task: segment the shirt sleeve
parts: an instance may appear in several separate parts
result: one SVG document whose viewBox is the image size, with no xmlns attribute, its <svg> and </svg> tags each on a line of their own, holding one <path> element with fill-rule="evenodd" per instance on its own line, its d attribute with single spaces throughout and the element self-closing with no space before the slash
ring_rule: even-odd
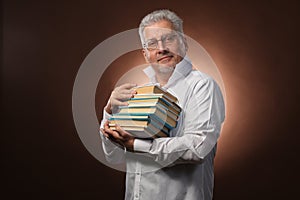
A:
<svg viewBox="0 0 300 200">
<path fill-rule="evenodd" d="M 182 129 L 177 129 L 183 133 L 177 133 L 179 136 L 164 138 L 158 138 L 145 141 L 141 139 L 136 139 L 134 142 L 134 150 L 138 152 L 143 152 L 148 156 L 152 157 L 156 162 L 173 163 L 202 162 L 205 157 L 212 151 L 216 144 L 219 137 L 222 123 L 225 117 L 225 111 L 223 98 L 220 90 L 217 84 L 210 77 L 196 84 L 188 98 L 187 102 L 183 110 L 183 120 Z"/>
<path fill-rule="evenodd" d="M 100 134 L 102 141 L 102 145 L 103 151 L 105 155 L 107 161 L 111 163 L 118 164 L 125 162 L 125 151 L 121 146 L 116 143 L 115 143 L 107 138 L 100 132 Z M 103 118 L 100 125 L 100 128 L 104 128 L 104 123 L 112 116 L 106 112 L 104 108 L 103 113 Z"/>
</svg>

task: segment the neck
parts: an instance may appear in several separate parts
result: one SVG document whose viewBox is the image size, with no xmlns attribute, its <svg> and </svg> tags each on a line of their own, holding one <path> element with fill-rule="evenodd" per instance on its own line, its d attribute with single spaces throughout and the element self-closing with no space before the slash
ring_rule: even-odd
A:
<svg viewBox="0 0 300 200">
<path fill-rule="evenodd" d="M 166 85 L 168 81 L 171 76 L 171 74 L 156 74 L 156 78 L 158 83 L 160 83 L 161 87 L 162 86 Z"/>
</svg>

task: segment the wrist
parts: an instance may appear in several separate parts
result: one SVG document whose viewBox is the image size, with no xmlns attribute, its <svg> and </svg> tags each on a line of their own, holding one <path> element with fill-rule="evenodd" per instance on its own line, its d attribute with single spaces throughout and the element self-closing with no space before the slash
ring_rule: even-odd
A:
<svg viewBox="0 0 300 200">
<path fill-rule="evenodd" d="M 105 109 L 105 110 L 108 114 L 112 114 L 111 105 L 110 101 L 109 101 L 106 106 Z"/>
<path fill-rule="evenodd" d="M 130 152 L 134 152 L 134 142 L 135 138 L 131 138 L 133 139 L 128 140 L 127 144 L 125 145 L 126 149 L 130 151 Z"/>
</svg>

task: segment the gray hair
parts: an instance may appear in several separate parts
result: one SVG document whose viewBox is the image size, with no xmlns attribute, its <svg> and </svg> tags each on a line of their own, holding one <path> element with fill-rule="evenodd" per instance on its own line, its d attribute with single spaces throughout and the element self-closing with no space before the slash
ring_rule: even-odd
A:
<svg viewBox="0 0 300 200">
<path fill-rule="evenodd" d="M 165 9 L 161 10 L 157 10 L 152 12 L 144 17 L 141 22 L 139 26 L 139 34 L 142 44 L 144 44 L 144 31 L 145 27 L 146 27 L 162 20 L 166 20 L 172 23 L 173 26 L 175 31 L 179 32 L 182 36 L 184 34 L 183 31 L 183 20 L 180 18 L 173 12 L 169 10 Z"/>
</svg>

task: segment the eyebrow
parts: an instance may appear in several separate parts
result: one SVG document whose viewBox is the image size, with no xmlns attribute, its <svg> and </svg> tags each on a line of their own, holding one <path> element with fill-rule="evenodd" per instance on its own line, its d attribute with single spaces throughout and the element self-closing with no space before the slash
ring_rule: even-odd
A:
<svg viewBox="0 0 300 200">
<path fill-rule="evenodd" d="M 160 39 L 165 36 L 171 35 L 175 35 L 177 34 L 171 32 L 163 35 L 161 35 Z M 146 42 L 149 41 L 158 40 L 156 38 L 152 38 L 148 39 L 144 38 L 147 40 L 145 40 Z"/>
</svg>

